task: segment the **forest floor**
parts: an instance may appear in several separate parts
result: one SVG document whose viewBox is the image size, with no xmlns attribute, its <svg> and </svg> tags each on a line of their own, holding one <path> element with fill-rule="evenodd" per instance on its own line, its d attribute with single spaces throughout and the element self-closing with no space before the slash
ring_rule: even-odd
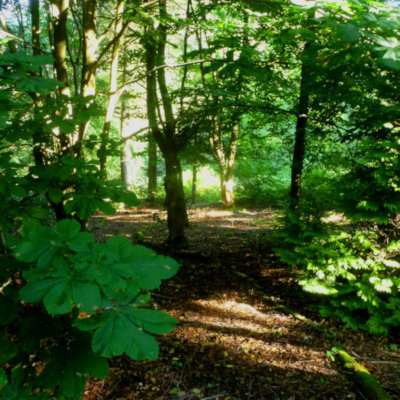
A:
<svg viewBox="0 0 400 400">
<path fill-rule="evenodd" d="M 399 337 L 379 337 L 363 332 L 343 329 L 343 324 L 335 320 L 322 321 L 330 333 L 329 338 L 292 316 L 283 314 L 277 307 L 283 305 L 317 322 L 322 322 L 321 318 L 311 307 L 315 299 L 303 293 L 296 282 L 295 272 L 284 268 L 272 251 L 264 246 L 272 232 L 276 212 L 266 209 L 229 212 L 214 208 L 198 208 L 189 210 L 191 226 L 187 231 L 189 249 L 171 253 L 162 246 L 167 236 L 166 215 L 164 211 L 149 209 L 126 210 L 106 218 L 99 216 L 92 219 L 89 228 L 101 241 L 118 234 L 126 236 L 136 243 L 146 244 L 157 251 L 173 257 L 182 264 L 176 276 L 163 284 L 153 297 L 154 306 L 173 315 L 180 321 L 173 333 L 158 337 L 161 355 L 157 361 L 136 362 L 124 356 L 112 359 L 109 377 L 103 380 L 91 379 L 87 385 L 83 400 L 251 400 L 366 399 L 327 352 L 340 343 L 356 360 L 365 365 L 394 399 L 400 399 L 400 348 Z M 254 280 L 271 301 L 267 301 L 250 285 Z M 253 280 L 243 279 L 243 273 Z"/>
</svg>

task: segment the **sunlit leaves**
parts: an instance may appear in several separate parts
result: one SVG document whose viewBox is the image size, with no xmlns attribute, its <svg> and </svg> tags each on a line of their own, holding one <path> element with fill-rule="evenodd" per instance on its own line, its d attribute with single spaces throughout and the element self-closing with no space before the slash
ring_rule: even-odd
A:
<svg viewBox="0 0 400 400">
<path fill-rule="evenodd" d="M 383 63 L 387 66 L 396 70 L 400 70 L 400 46 L 397 46 L 386 51 L 383 56 L 382 59 Z"/>
<path fill-rule="evenodd" d="M 331 316 L 339 318 L 349 327 L 356 329 L 364 329 L 377 334 L 387 334 L 400 325 L 400 320 L 396 317 L 400 305 L 396 302 L 400 289 L 400 280 L 398 276 L 399 263 L 391 258 L 398 248 L 396 241 L 385 248 L 379 241 L 379 235 L 372 231 L 356 231 L 350 234 L 338 227 L 308 223 L 304 227 L 292 216 L 291 220 L 287 218 L 287 231 L 279 234 L 279 240 L 284 242 L 283 248 L 277 248 L 280 257 L 294 267 L 303 269 L 299 282 L 305 291 L 321 296 L 322 304 L 319 305 L 320 312 L 326 317 Z"/>
</svg>

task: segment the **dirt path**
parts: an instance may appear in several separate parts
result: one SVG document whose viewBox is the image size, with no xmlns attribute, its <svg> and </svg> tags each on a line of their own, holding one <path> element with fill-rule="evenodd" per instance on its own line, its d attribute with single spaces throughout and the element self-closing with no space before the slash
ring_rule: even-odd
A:
<svg viewBox="0 0 400 400">
<path fill-rule="evenodd" d="M 276 310 L 277 304 L 283 304 L 317 321 L 321 318 L 309 308 L 313 299 L 304 295 L 297 286 L 294 275 L 282 267 L 272 252 L 264 247 L 265 239 L 271 232 L 274 213 L 269 210 L 246 210 L 235 214 L 215 209 L 190 210 L 191 227 L 188 231 L 189 249 L 171 255 L 183 264 L 177 276 L 164 284 L 161 291 L 153 296 L 155 306 L 168 312 L 180 321 L 173 334 L 160 337 L 160 358 L 154 362 L 135 362 L 125 357 L 113 358 L 110 375 L 103 381 L 93 380 L 88 384 L 84 399 L 155 400 L 179 399 L 226 400 L 264 399 L 289 400 L 334 399 L 364 399 L 361 393 L 349 383 L 336 362 L 329 359 L 326 354 L 338 341 L 359 361 L 363 363 L 385 387 L 394 399 L 400 399 L 400 343 L 393 338 L 384 338 L 343 329 L 337 321 L 326 321 L 334 339 L 329 341 L 303 323 Z M 167 235 L 165 213 L 150 209 L 143 209 L 130 212 L 121 212 L 107 219 L 94 218 L 89 227 L 102 240 L 117 234 L 125 235 L 135 242 L 146 243 L 159 250 Z M 235 271 L 239 271 L 255 279 L 272 301 L 265 303 Z"/>
</svg>

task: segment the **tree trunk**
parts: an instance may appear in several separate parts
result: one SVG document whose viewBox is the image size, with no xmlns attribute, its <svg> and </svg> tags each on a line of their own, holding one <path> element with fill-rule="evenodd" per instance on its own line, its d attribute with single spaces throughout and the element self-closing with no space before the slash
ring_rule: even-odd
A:
<svg viewBox="0 0 400 400">
<path fill-rule="evenodd" d="M 37 93 L 32 92 L 31 95 L 35 105 L 34 114 L 35 112 L 35 122 L 34 129 L 32 134 L 33 142 L 33 154 L 36 165 L 43 165 L 45 162 L 45 147 L 44 143 L 47 142 L 42 123 L 37 120 L 37 114 L 38 108 L 42 106 L 42 101 L 41 96 Z M 31 21 L 32 37 L 32 42 L 33 46 L 32 51 L 35 56 L 41 54 L 40 45 L 40 19 L 39 0 L 30 0 Z"/>
<path fill-rule="evenodd" d="M 226 159 L 225 174 L 224 179 L 222 183 L 223 190 L 222 199 L 223 206 L 226 208 L 230 208 L 234 206 L 235 197 L 234 196 L 234 169 L 235 165 L 236 155 L 237 142 L 239 134 L 239 121 L 235 120 L 233 125 L 231 133 L 229 145 L 228 152 Z"/>
<path fill-rule="evenodd" d="M 56 77 L 63 85 L 59 90 L 60 95 L 68 97 L 71 95 L 70 91 L 67 67 L 67 20 L 69 9 L 69 0 L 51 0 L 51 9 L 54 34 L 54 66 Z M 56 152 L 60 155 L 68 153 L 70 149 L 70 142 L 67 134 L 58 128 L 55 133 L 59 138 L 60 149 Z M 71 104 L 67 104 L 69 110 L 67 118 L 72 118 L 72 108 Z M 63 98 L 60 102 L 64 102 Z"/>
<path fill-rule="evenodd" d="M 70 92 L 67 68 L 67 60 L 66 62 L 67 50 L 66 46 L 67 38 L 67 19 L 69 8 L 69 0 L 62 0 L 58 1 L 52 0 L 51 2 L 54 32 L 54 44 L 55 66 L 56 76 L 59 81 L 63 83 L 64 87 L 60 88 L 60 94 L 70 97 Z"/>
<path fill-rule="evenodd" d="M 182 172 L 176 144 L 176 123 L 173 112 L 171 99 L 167 88 L 164 68 L 158 69 L 157 74 L 153 72 L 156 66 L 161 66 L 165 64 L 165 49 L 167 37 L 166 28 L 162 22 L 157 29 L 158 37 L 158 41 L 154 40 L 154 35 L 151 34 L 146 37 L 146 68 L 147 73 L 146 84 L 146 95 L 148 120 L 151 132 L 161 151 L 165 160 L 165 164 L 166 172 L 164 180 L 164 185 L 166 193 L 166 201 L 168 216 L 168 223 L 169 235 L 167 241 L 168 244 L 174 246 L 183 246 L 187 243 L 185 238 L 184 231 L 188 224 L 188 219 L 184 194 L 182 176 Z M 157 80 L 161 96 L 165 121 L 163 124 L 158 120 L 157 111 L 158 102 L 157 93 Z M 162 20 L 166 18 L 166 4 L 165 0 L 160 0 L 159 9 Z M 150 33 L 155 33 L 154 28 L 150 28 Z M 159 128 L 163 125 L 162 129 Z"/>
<path fill-rule="evenodd" d="M 83 54 L 81 81 L 81 94 L 83 98 L 90 96 L 95 96 L 96 92 L 96 78 L 95 74 L 96 68 L 98 45 L 96 27 L 96 20 L 97 0 L 83 0 L 82 5 Z M 81 157 L 82 146 L 82 142 L 89 125 L 89 121 L 85 121 L 79 124 L 77 136 L 74 139 L 75 153 L 77 157 Z M 85 106 L 86 110 L 93 100 L 90 100 Z"/>
<path fill-rule="evenodd" d="M 229 145 L 226 149 L 224 146 L 221 128 L 218 116 L 215 116 L 212 124 L 212 133 L 210 136 L 210 140 L 211 152 L 214 159 L 218 166 L 220 178 L 221 198 L 224 209 L 233 207 L 235 198 L 234 197 L 234 172 L 237 142 L 239 134 L 239 120 L 234 121 L 229 141 Z"/>
<path fill-rule="evenodd" d="M 152 207 L 155 203 L 157 190 L 157 144 L 154 139 L 150 134 L 148 142 L 148 196 L 147 200 Z"/>
<path fill-rule="evenodd" d="M 303 61 L 301 73 L 300 91 L 295 136 L 295 141 L 293 155 L 291 179 L 290 200 L 290 208 L 293 210 L 297 210 L 299 206 L 301 194 L 301 186 L 302 172 L 304 163 L 305 147 L 308 112 L 309 98 L 307 80 L 308 82 L 308 68 Z M 306 44 L 305 51 L 308 47 Z"/>
<path fill-rule="evenodd" d="M 166 198 L 168 217 L 168 223 L 169 235 L 167 241 L 167 243 L 175 247 L 178 246 L 186 245 L 187 242 L 184 233 L 185 228 L 189 226 L 183 187 L 181 166 L 176 152 L 171 149 L 168 153 L 164 155 L 165 159 L 166 174 L 164 180 L 164 185 L 166 193 Z"/>
</svg>

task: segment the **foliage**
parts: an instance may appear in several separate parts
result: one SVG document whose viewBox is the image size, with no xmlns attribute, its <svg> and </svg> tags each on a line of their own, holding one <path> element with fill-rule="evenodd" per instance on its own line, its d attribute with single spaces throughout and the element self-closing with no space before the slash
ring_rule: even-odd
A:
<svg viewBox="0 0 400 400">
<path fill-rule="evenodd" d="M 282 260 L 291 266 L 301 270 L 299 277 L 301 286 L 307 291 L 321 296 L 321 303 L 318 308 L 322 315 L 326 317 L 331 316 L 339 318 L 346 323 L 346 327 L 357 329 L 363 329 L 376 334 L 388 334 L 400 325 L 400 304 L 399 300 L 400 282 L 400 265 L 396 258 L 398 254 L 399 241 L 392 241 L 387 245 L 380 241 L 377 233 L 371 230 L 356 229 L 352 231 L 342 226 L 337 226 L 330 224 L 324 224 L 317 218 L 311 218 L 307 221 L 293 213 L 288 213 L 286 221 L 286 229 L 279 232 L 276 237 L 281 246 L 277 251 Z"/>
<path fill-rule="evenodd" d="M 10 258 L 4 260 L 10 267 L 10 271 L 3 271 L 3 292 L 2 301 L 7 318 L 2 318 L 2 324 L 6 326 L 7 336 L 2 339 L 2 363 L 7 362 L 7 370 L 13 371 L 8 379 L 3 371 L 6 383 L 0 393 L 6 398 L 14 398 L 22 390 L 26 393 L 53 387 L 60 398 L 80 399 L 82 394 L 87 374 L 101 378 L 108 374 L 108 363 L 101 357 L 110 357 L 124 353 L 136 360 L 146 359 L 155 360 L 158 355 L 158 345 L 152 335 L 170 332 L 176 324 L 176 320 L 163 312 L 142 308 L 150 301 L 150 295 L 142 292 L 159 288 L 161 280 L 169 278 L 177 272 L 178 264 L 171 259 L 161 256 L 142 246 L 134 246 L 125 237 L 113 237 L 106 243 L 95 243 L 93 236 L 85 232 L 80 232 L 80 224 L 73 220 L 61 220 L 55 228 L 40 226 L 33 230 L 26 239 L 16 247 L 13 254 L 18 261 L 16 270 L 11 267 L 14 261 Z M 23 283 L 15 274 L 22 271 Z M 35 365 L 42 368 L 36 377 Z M 29 328 L 36 324 L 34 332 Z M 20 369 L 18 377 L 13 373 Z"/>
<path fill-rule="evenodd" d="M 169 332 L 175 327 L 176 320 L 167 314 L 148 308 L 150 297 L 149 291 L 159 288 L 162 280 L 169 278 L 177 272 L 179 266 L 173 259 L 161 256 L 142 246 L 133 246 L 126 237 L 113 237 L 106 243 L 95 243 L 93 236 L 83 230 L 86 220 L 98 210 L 108 214 L 115 212 L 109 200 L 131 204 L 137 204 L 134 194 L 124 191 L 118 182 L 105 181 L 95 162 L 51 151 L 50 130 L 61 126 L 62 118 L 53 118 L 41 146 L 46 157 L 40 162 L 34 162 L 31 152 L 36 142 L 38 124 L 34 121 L 40 114 L 45 122 L 50 115 L 56 116 L 52 92 L 59 82 L 42 78 L 35 73 L 49 59 L 14 53 L 0 54 L 0 65 L 8 65 L 0 70 L 0 82 L 8 90 L 1 99 L 3 104 L 0 131 L 0 192 L 3 200 L 0 206 L 1 262 L 0 278 L 1 282 L 0 308 L 3 333 L 0 339 L 0 399 L 37 398 L 81 399 L 88 374 L 102 379 L 108 372 L 108 364 L 104 357 L 126 354 L 136 360 L 148 359 L 153 360 L 158 357 L 158 345 L 153 335 Z M 31 108 L 32 91 L 49 96 L 40 108 Z M 80 121 L 69 119 L 68 123 L 73 132 Z M 90 118 L 90 109 L 86 115 L 79 118 Z"/>
</svg>

